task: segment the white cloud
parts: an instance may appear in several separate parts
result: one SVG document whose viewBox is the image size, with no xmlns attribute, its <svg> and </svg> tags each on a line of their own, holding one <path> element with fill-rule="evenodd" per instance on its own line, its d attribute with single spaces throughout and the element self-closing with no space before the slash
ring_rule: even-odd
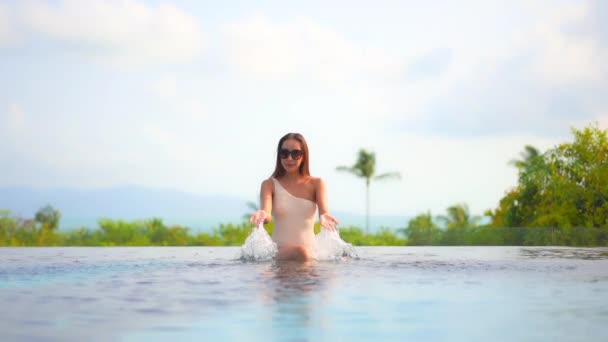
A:
<svg viewBox="0 0 608 342">
<path fill-rule="evenodd" d="M 15 29 L 11 14 L 13 14 L 11 9 L 8 5 L 0 3 L 0 48 L 13 46 L 17 40 Z"/>
<path fill-rule="evenodd" d="M 228 61 L 245 75 L 274 80 L 289 80 L 297 79 L 301 81 L 309 80 L 327 82 L 346 81 L 369 78 L 371 72 L 377 73 L 395 62 L 379 51 L 367 48 L 362 48 L 352 43 L 337 31 L 329 27 L 323 26 L 308 17 L 298 17 L 286 22 L 271 21 L 267 16 L 259 13 L 227 25 L 224 29 Z"/>
<path fill-rule="evenodd" d="M 148 92 L 158 98 L 166 107 L 166 111 L 172 114 L 176 119 L 185 120 L 194 124 L 203 124 L 207 118 L 207 110 L 202 100 L 191 94 L 193 89 L 185 89 L 178 84 L 178 77 L 174 74 L 168 73 L 153 81 L 147 88 Z"/>
<path fill-rule="evenodd" d="M 534 70 L 547 82 L 553 85 L 560 85 L 575 82 L 593 82 L 604 81 L 608 70 L 605 66 L 605 61 L 608 57 L 606 42 L 599 41 L 596 36 L 586 31 L 592 13 L 589 3 L 579 2 L 564 6 L 551 8 L 545 12 L 545 16 L 540 18 L 530 35 L 529 41 L 530 45 L 535 47 L 538 52 L 534 65 Z"/>
<path fill-rule="evenodd" d="M 167 74 L 156 80 L 149 88 L 152 94 L 164 99 L 171 99 L 176 97 L 177 93 L 177 83 L 175 75 Z"/>
<path fill-rule="evenodd" d="M 196 19 L 188 14 L 169 4 L 162 4 L 149 6 L 137 0 L 122 0 L 112 1 L 96 0 L 86 1 L 66 0 L 55 4 L 44 2 L 30 2 L 20 7 L 21 17 L 25 25 L 30 31 L 65 43 L 66 47 L 83 50 L 96 59 L 113 64 L 125 66 L 160 63 L 178 63 L 191 61 L 203 48 L 203 37 Z"/>
<path fill-rule="evenodd" d="M 467 37 L 449 32 L 446 41 L 454 57 L 447 71 L 437 78 L 430 81 L 416 83 L 418 103 L 415 109 L 419 115 L 395 118 L 405 127 L 421 128 L 428 134 L 465 136 L 476 135 L 508 135 L 527 134 L 556 136 L 568 131 L 569 126 L 583 121 L 588 122 L 602 113 L 596 110 L 598 106 L 603 108 L 602 91 L 607 85 L 608 69 L 602 61 L 608 58 L 608 46 L 589 28 L 590 16 L 588 4 L 584 2 L 548 5 L 535 3 L 516 3 L 499 18 L 517 20 L 516 29 L 500 30 L 499 24 L 489 26 L 484 34 L 464 31 Z"/>
<path fill-rule="evenodd" d="M 429 121 L 429 129 L 440 135 L 451 127 L 463 134 L 497 133 L 516 134 L 524 132 L 543 134 L 543 122 L 552 121 L 548 134 L 583 117 L 591 116 L 586 100 L 568 89 L 556 94 L 553 87 L 577 85 L 582 82 L 601 81 L 606 70 L 601 62 L 602 50 L 597 41 L 585 34 L 573 34 L 567 29 L 587 21 L 587 6 L 578 4 L 573 5 L 537 6 L 522 2 L 507 6 L 475 2 L 475 16 L 458 5 L 447 5 L 444 12 L 439 13 L 429 8 L 404 14 L 401 42 L 391 42 L 397 46 L 378 44 L 373 48 L 357 43 L 343 32 L 320 24 L 306 16 L 280 22 L 259 13 L 225 26 L 227 59 L 242 77 L 253 77 L 260 81 L 285 81 L 333 91 L 336 101 L 346 100 L 355 110 L 348 106 L 344 108 L 354 116 L 376 122 L 389 118 L 405 128 Z M 411 72 L 416 73 L 419 61 L 439 50 L 450 56 L 433 77 L 408 80 L 406 76 Z M 572 112 L 568 114 L 554 112 L 560 97 L 569 98 Z M 440 25 L 427 25 L 426 10 Z M 508 18 L 520 20 L 515 27 Z M 322 113 L 324 119 L 335 115 Z M 572 118 L 554 118 L 569 114 Z M 335 121 L 345 120 L 339 114 Z M 441 123 L 444 127 L 436 127 L 434 123 Z"/>
<path fill-rule="evenodd" d="M 17 103 L 12 103 L 8 108 L 7 122 L 7 126 L 8 126 L 10 130 L 17 131 L 23 129 L 26 119 L 25 113 L 21 107 Z"/>
<path fill-rule="evenodd" d="M 162 126 L 156 123 L 148 122 L 150 123 L 144 123 L 141 127 L 142 136 L 147 142 L 149 147 L 153 148 L 156 152 L 157 156 L 166 161 L 173 161 L 183 163 L 188 163 L 191 157 L 201 152 L 195 145 L 188 143 L 187 139 L 177 130 L 172 130 L 171 128 Z"/>
<path fill-rule="evenodd" d="M 178 109 L 182 112 L 186 114 L 192 124 L 196 126 L 197 125 L 205 124 L 209 118 L 206 106 L 202 101 L 196 98 L 188 98 L 178 103 Z"/>
</svg>

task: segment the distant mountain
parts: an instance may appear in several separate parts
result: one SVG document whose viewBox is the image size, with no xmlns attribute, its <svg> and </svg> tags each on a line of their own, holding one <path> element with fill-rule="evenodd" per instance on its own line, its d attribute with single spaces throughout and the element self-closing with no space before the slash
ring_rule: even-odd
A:
<svg viewBox="0 0 608 342">
<path fill-rule="evenodd" d="M 20 187 L 8 187 L 0 188 L 0 208 L 10 210 L 13 214 L 25 217 L 32 217 L 39 208 L 49 204 L 62 212 L 62 221 L 74 222 L 104 217 L 129 220 L 156 217 L 173 219 L 180 218 L 187 220 L 198 218 L 212 219 L 217 218 L 223 218 L 225 222 L 239 220 L 241 216 L 249 210 L 246 205 L 246 200 L 235 197 L 210 195 L 200 195 L 178 191 L 153 189 L 135 186 L 123 186 L 101 189 L 86 190 L 66 189 L 36 189 Z"/>
<path fill-rule="evenodd" d="M 49 204 L 63 213 L 60 224 L 61 229 L 70 229 L 82 227 L 97 228 L 97 219 L 103 217 L 130 220 L 160 217 L 168 224 L 178 224 L 190 227 L 194 231 L 207 231 L 221 223 L 237 223 L 242 221 L 242 215 L 251 211 L 246 205 L 247 200 L 236 197 L 213 195 L 201 195 L 171 190 L 154 189 L 137 186 L 122 186 L 109 188 L 82 190 L 64 188 L 50 189 L 36 189 L 24 187 L 0 187 L 0 209 L 10 210 L 12 214 L 26 218 L 32 218 L 36 211 Z M 375 232 L 381 225 L 395 229 L 404 227 L 407 223 L 408 218 L 404 216 L 371 216 L 371 230 Z M 340 221 L 342 227 L 353 225 L 365 227 L 365 216 L 341 211 L 332 212 Z"/>
</svg>

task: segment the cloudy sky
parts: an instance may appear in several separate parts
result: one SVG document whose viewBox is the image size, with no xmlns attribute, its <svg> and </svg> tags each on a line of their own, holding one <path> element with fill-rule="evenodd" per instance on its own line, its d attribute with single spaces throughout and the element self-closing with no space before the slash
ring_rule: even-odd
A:
<svg viewBox="0 0 608 342">
<path fill-rule="evenodd" d="M 335 171 L 336 166 L 353 164 L 358 148 L 372 149 L 377 155 L 377 172 L 400 171 L 403 179 L 372 184 L 373 213 L 411 215 L 428 210 L 438 214 L 453 203 L 467 202 L 475 215 L 496 206 L 505 191 L 516 184 L 518 174 L 509 164 L 528 143 L 543 150 L 571 139 L 570 129 L 596 122 L 605 130 L 608 125 L 608 2 L 602 1 L 322 1 L 73 1 L 0 1 L 0 186 L 61 187 L 88 189 L 130 184 L 208 194 L 234 195 L 251 201 L 257 198 L 261 181 L 272 173 L 277 140 L 287 132 L 300 132 L 307 138 L 311 151 L 311 172 L 328 183 L 330 209 L 362 213 L 365 207 L 363 180 Z"/>
</svg>

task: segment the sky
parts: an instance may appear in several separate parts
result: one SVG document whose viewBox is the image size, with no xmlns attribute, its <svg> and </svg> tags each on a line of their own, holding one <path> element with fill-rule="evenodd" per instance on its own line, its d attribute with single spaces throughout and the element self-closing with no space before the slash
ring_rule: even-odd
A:
<svg viewBox="0 0 608 342">
<path fill-rule="evenodd" d="M 347 1 L 0 1 L 0 186 L 90 189 L 129 185 L 184 191 L 199 194 L 221 194 L 257 201 L 261 182 L 273 172 L 277 141 L 288 132 L 301 132 L 308 141 L 312 175 L 326 180 L 330 210 L 365 212 L 364 180 L 336 171 L 337 166 L 354 164 L 360 147 L 376 153 L 377 173 L 400 172 L 403 178 L 371 183 L 371 208 L 373 215 L 414 215 L 428 211 L 439 215 L 451 204 L 466 203 L 474 215 L 496 207 L 502 195 L 517 184 L 517 170 L 509 164 L 529 143 L 542 151 L 572 139 L 571 130 L 597 122 L 601 129 L 608 129 L 608 2 L 604 1 Z"/>
</svg>

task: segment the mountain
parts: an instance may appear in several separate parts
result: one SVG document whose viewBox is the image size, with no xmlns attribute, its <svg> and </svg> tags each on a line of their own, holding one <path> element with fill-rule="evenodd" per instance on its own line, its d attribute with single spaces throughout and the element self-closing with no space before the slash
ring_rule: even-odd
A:
<svg viewBox="0 0 608 342">
<path fill-rule="evenodd" d="M 170 221 L 180 218 L 187 221 L 198 219 L 210 220 L 221 219 L 225 222 L 238 222 L 243 214 L 249 211 L 246 205 L 246 200 L 235 197 L 212 195 L 200 195 L 178 191 L 153 189 L 135 186 L 123 186 L 110 188 L 86 190 L 68 189 L 36 189 L 21 187 L 8 187 L 0 188 L 0 208 L 10 210 L 13 214 L 24 217 L 33 217 L 37 210 L 46 205 L 50 205 L 62 212 L 61 228 L 76 228 L 74 227 L 65 227 L 65 223 L 92 222 L 101 217 L 130 220 L 155 217 L 160 217 Z"/>
<path fill-rule="evenodd" d="M 242 215 L 251 211 L 246 205 L 247 200 L 236 197 L 216 195 L 203 195 L 171 190 L 154 189 L 137 186 L 122 186 L 109 188 L 81 190 L 65 188 L 47 189 L 38 189 L 23 187 L 0 187 L 0 209 L 7 209 L 14 215 L 26 218 L 32 218 L 39 209 L 49 204 L 61 212 L 60 229 L 70 229 L 84 227 L 97 228 L 97 219 L 103 217 L 114 219 L 132 220 L 156 217 L 162 218 L 166 224 L 180 224 L 191 228 L 194 232 L 207 231 L 221 223 L 242 223 Z M 376 231 L 381 225 L 399 229 L 407 224 L 407 216 L 371 216 L 371 231 Z M 335 211 L 331 213 L 339 219 L 341 227 L 354 225 L 365 228 L 365 216 L 342 211 Z"/>
</svg>

